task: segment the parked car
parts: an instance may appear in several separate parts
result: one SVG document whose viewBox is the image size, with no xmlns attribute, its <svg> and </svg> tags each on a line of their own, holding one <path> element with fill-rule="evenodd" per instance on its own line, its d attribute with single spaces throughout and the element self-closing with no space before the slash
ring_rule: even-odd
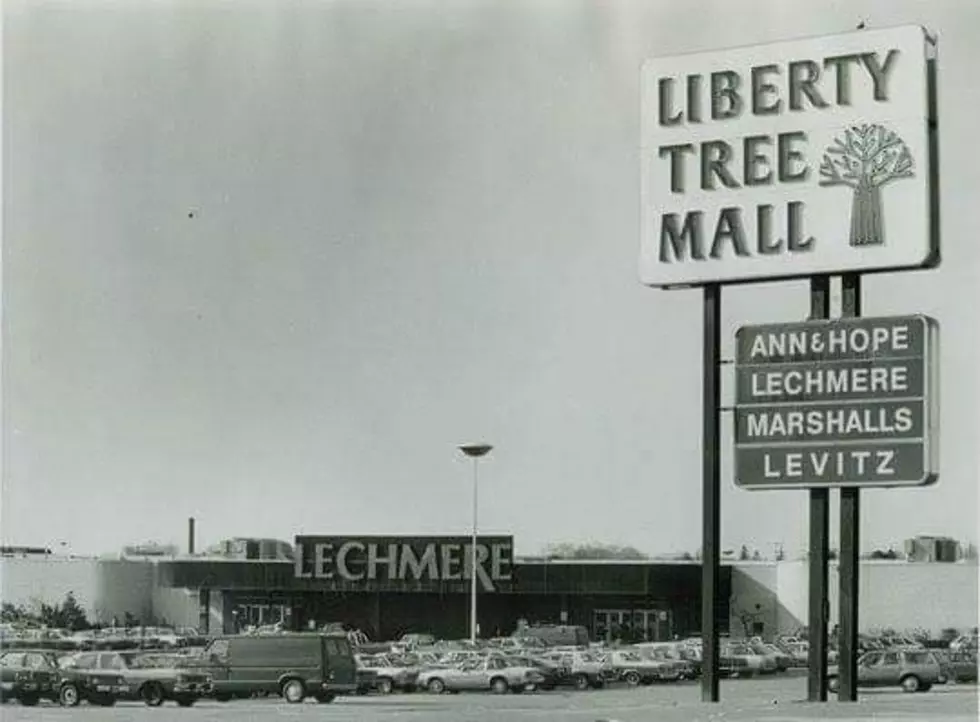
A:
<svg viewBox="0 0 980 722">
<path fill-rule="evenodd" d="M 794 657 L 773 644 L 768 644 L 761 642 L 755 642 L 750 645 L 752 650 L 758 654 L 768 657 L 772 659 L 777 671 L 785 671 L 794 665 L 796 661 Z"/>
<path fill-rule="evenodd" d="M 944 676 L 948 682 L 958 683 L 963 682 L 978 682 L 978 660 L 975 652 L 964 651 L 932 650 L 933 654 L 939 661 Z"/>
<path fill-rule="evenodd" d="M 668 648 L 655 644 L 643 643 L 634 647 L 643 659 L 661 664 L 662 670 L 660 679 L 666 681 L 674 681 L 693 678 L 694 674 L 693 665 L 688 661 L 673 655 Z"/>
<path fill-rule="evenodd" d="M 249 697 L 256 693 L 279 693 L 287 703 L 299 703 L 309 696 L 322 703 L 329 703 L 339 694 L 349 694 L 358 691 L 358 677 L 355 660 L 346 634 L 292 633 L 280 635 L 260 636 L 239 635 L 215 638 L 205 649 L 200 662 L 210 675 L 215 698 L 222 702 L 237 697 Z"/>
<path fill-rule="evenodd" d="M 74 706 L 83 698 L 92 699 L 91 690 L 86 694 L 82 687 L 77 685 L 77 680 L 94 671 L 112 673 L 123 681 L 111 686 L 105 690 L 96 682 L 95 691 L 101 700 L 116 699 L 142 700 L 148 706 L 158 707 L 167 700 L 172 700 L 182 707 L 190 707 L 202 696 L 210 692 L 210 680 L 208 675 L 197 669 L 178 667 L 176 661 L 165 664 L 143 659 L 143 655 L 131 653 L 102 651 L 104 652 L 85 652 L 74 656 L 62 669 L 78 672 L 76 681 L 65 681 L 60 688 L 60 700 L 64 706 Z"/>
<path fill-rule="evenodd" d="M 530 638 L 539 640 L 549 646 L 569 645 L 574 646 L 586 646 L 590 643 L 588 631 L 584 626 L 574 625 L 563 625 L 546 624 L 521 627 L 511 636 L 524 639 Z"/>
<path fill-rule="evenodd" d="M 447 667 L 451 665 L 442 661 L 442 656 L 438 653 L 430 651 L 421 652 L 417 651 L 407 653 L 401 656 L 404 662 L 417 667 L 421 670 L 425 669 Z"/>
<path fill-rule="evenodd" d="M 655 661 L 643 659 L 636 650 L 610 650 L 603 658 L 604 662 L 608 663 L 617 674 L 617 678 L 625 682 L 630 686 L 636 686 L 640 684 L 650 684 L 655 681 L 664 679 L 665 668 L 663 664 Z"/>
<path fill-rule="evenodd" d="M 24 706 L 35 706 L 41 698 L 57 702 L 58 696 L 59 671 L 56 657 L 52 652 L 44 650 L 14 650 L 0 654 L 0 701 L 17 700 Z"/>
<path fill-rule="evenodd" d="M 551 659 L 508 651 L 505 655 L 495 651 L 490 656 L 501 656 L 512 663 L 522 665 L 537 670 L 543 677 L 542 681 L 537 685 L 540 690 L 551 690 L 563 685 L 567 686 L 573 684 L 569 671 L 561 667 Z"/>
<path fill-rule="evenodd" d="M 398 642 L 407 649 L 412 650 L 422 647 L 427 647 L 433 645 L 437 639 L 432 634 L 420 633 L 411 633 L 403 635 Z"/>
<path fill-rule="evenodd" d="M 357 663 L 355 670 L 355 694 L 359 696 L 363 696 L 368 694 L 376 689 L 377 675 L 376 670 L 364 667 Z"/>
<path fill-rule="evenodd" d="M 373 671 L 375 676 L 373 684 L 373 688 L 382 694 L 391 694 L 394 690 L 411 691 L 415 690 L 420 668 L 416 665 L 408 664 L 393 656 L 385 655 L 356 655 L 359 668 L 366 669 Z"/>
<path fill-rule="evenodd" d="M 774 658 L 757 653 L 745 643 L 733 642 L 721 644 L 720 657 L 727 661 L 730 668 L 730 673 L 741 676 L 759 674 L 768 674 L 776 672 L 777 668 Z"/>
<path fill-rule="evenodd" d="M 96 706 L 113 706 L 119 696 L 130 693 L 129 686 L 125 678 L 116 671 L 96 669 L 82 669 L 77 667 L 76 662 L 81 653 L 57 655 L 55 660 L 58 670 L 58 702 L 65 707 L 75 707 L 83 701 Z"/>
<path fill-rule="evenodd" d="M 865 687 L 900 686 L 907 692 L 927 691 L 935 684 L 945 683 L 946 679 L 939 661 L 933 651 L 896 649 L 880 652 L 867 652 L 858 659 L 858 686 Z M 838 692 L 840 683 L 838 667 L 832 665 L 828 670 L 828 687 L 831 692 Z"/>
<path fill-rule="evenodd" d="M 600 654 L 589 651 L 557 651 L 546 653 L 543 658 L 556 664 L 559 668 L 560 678 L 570 677 L 572 685 L 577 689 L 582 690 L 590 687 L 597 689 L 604 687 L 607 683 L 616 681 L 618 674 L 610 662 L 604 662 Z"/>
<path fill-rule="evenodd" d="M 420 673 L 416 684 L 432 693 L 439 694 L 446 691 L 487 690 L 500 694 L 510 691 L 533 691 L 544 679 L 540 672 L 530 667 L 519 665 L 499 656 L 494 656 L 481 659 L 470 659 L 452 668 L 427 670 Z"/>
<path fill-rule="evenodd" d="M 972 651 L 976 654 L 978 647 L 978 634 L 969 634 L 967 635 L 961 635 L 952 640 L 949 645 L 949 649 L 953 651 Z"/>
</svg>

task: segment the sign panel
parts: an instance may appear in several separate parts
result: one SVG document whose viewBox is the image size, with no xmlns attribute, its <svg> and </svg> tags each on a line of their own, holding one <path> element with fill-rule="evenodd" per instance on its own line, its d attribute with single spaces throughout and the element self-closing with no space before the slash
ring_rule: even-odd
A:
<svg viewBox="0 0 980 722">
<path fill-rule="evenodd" d="M 397 537 L 379 536 L 357 537 L 297 536 L 295 540 L 295 578 L 315 581 L 319 587 L 356 591 L 361 590 L 412 591 L 468 589 L 472 575 L 472 541 L 470 537 L 439 536 L 423 537 Z M 476 575 L 479 589 L 489 592 L 511 587 L 513 562 L 513 538 L 509 536 L 479 536 L 477 543 Z"/>
<path fill-rule="evenodd" d="M 736 332 L 735 484 L 744 488 L 794 488 L 844 486 L 914 486 L 934 483 L 938 477 L 938 323 L 925 316 L 844 319 L 742 327 Z"/>
<path fill-rule="evenodd" d="M 929 132 L 931 114 L 927 55 L 932 45 L 923 28 L 907 26 L 647 60 L 641 74 L 641 281 L 648 285 L 665 287 L 797 277 L 817 274 L 914 268 L 938 264 L 938 234 L 932 232 L 934 167 Z"/>
</svg>

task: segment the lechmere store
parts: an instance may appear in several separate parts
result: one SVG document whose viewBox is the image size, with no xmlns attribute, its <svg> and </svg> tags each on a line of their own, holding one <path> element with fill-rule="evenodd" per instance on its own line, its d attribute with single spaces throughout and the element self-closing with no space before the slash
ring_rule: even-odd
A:
<svg viewBox="0 0 980 722">
<path fill-rule="evenodd" d="M 411 632 L 434 634 L 441 638 L 462 638 L 467 635 L 471 581 L 471 541 L 463 537 L 297 537 L 293 561 L 180 559 L 159 563 L 157 581 L 161 586 L 188 590 L 198 601 L 202 631 L 233 633 L 248 625 L 282 623 L 288 629 L 301 630 L 337 621 L 366 632 L 371 639 L 392 639 Z M 630 625 L 633 635 L 657 642 L 700 630 L 700 563 L 554 561 L 545 559 L 515 560 L 511 536 L 480 536 L 477 545 L 478 622 L 481 636 L 508 635 L 519 621 L 584 625 L 594 639 L 606 639 L 623 625 Z M 731 567 L 722 567 L 720 599 L 728 600 L 731 587 Z M 723 625 L 729 613 L 726 601 L 717 614 Z"/>
</svg>

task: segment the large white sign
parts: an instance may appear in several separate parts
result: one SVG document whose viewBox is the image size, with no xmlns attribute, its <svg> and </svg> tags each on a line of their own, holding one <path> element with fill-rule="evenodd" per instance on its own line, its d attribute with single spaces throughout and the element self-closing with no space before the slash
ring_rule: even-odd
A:
<svg viewBox="0 0 980 722">
<path fill-rule="evenodd" d="M 642 283 L 663 287 L 794 277 L 816 274 L 924 267 L 938 262 L 937 240 L 931 224 L 929 110 L 927 57 L 930 41 L 922 27 L 909 26 L 648 60 L 642 70 L 641 206 L 642 240 L 640 271 Z"/>
</svg>

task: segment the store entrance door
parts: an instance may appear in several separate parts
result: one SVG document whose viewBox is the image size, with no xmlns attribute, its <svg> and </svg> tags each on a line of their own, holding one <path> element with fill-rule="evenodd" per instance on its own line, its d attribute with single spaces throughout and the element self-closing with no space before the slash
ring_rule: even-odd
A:
<svg viewBox="0 0 980 722">
<path fill-rule="evenodd" d="M 592 637 L 597 641 L 613 642 L 617 639 L 628 643 L 666 641 L 672 639 L 672 619 L 669 611 L 656 609 L 596 609 L 593 614 L 593 622 Z"/>
<path fill-rule="evenodd" d="M 630 623 L 630 610 L 617 610 L 599 609 L 594 611 L 593 618 L 592 638 L 596 641 L 610 642 L 619 637 L 623 625 Z"/>
<path fill-rule="evenodd" d="M 633 626 L 635 634 L 644 641 L 652 642 L 669 641 L 672 637 L 672 629 L 670 613 L 665 610 L 633 610 Z"/>
</svg>

